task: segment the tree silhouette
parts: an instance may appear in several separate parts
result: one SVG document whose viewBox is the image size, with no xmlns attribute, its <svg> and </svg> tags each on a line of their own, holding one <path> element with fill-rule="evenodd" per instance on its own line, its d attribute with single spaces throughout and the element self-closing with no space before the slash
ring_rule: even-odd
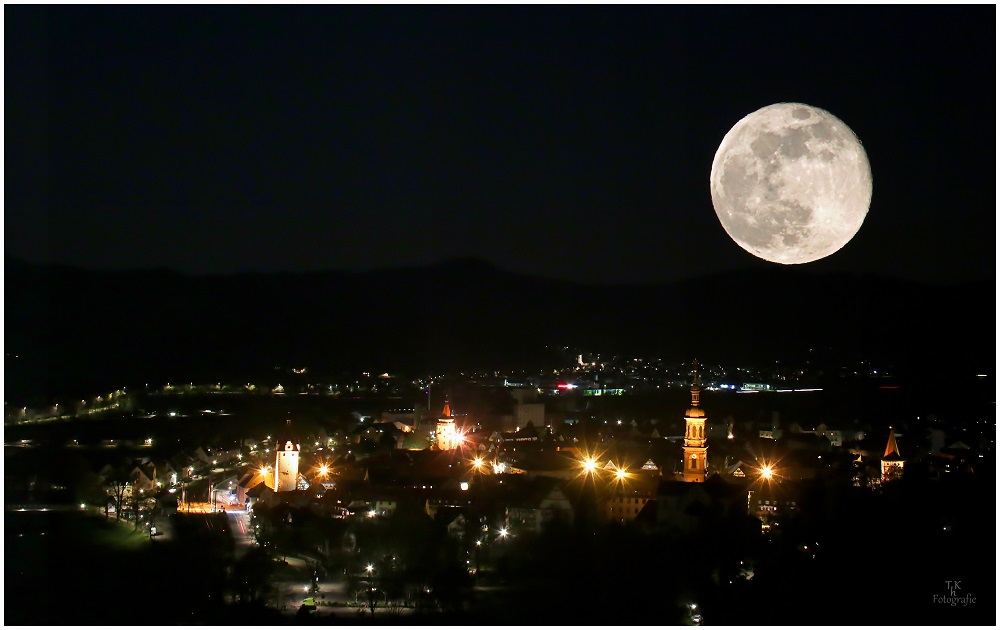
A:
<svg viewBox="0 0 1000 630">
<path fill-rule="evenodd" d="M 110 498 L 114 502 L 116 510 L 116 520 L 120 521 L 123 507 L 130 482 L 129 472 L 123 466 L 119 465 L 111 470 L 105 480 L 104 484 Z M 105 508 L 105 513 L 107 516 L 107 511 Z"/>
</svg>

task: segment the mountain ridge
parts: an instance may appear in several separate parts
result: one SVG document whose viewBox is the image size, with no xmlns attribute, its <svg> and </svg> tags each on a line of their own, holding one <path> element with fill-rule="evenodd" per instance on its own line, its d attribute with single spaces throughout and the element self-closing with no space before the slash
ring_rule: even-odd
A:
<svg viewBox="0 0 1000 630">
<path fill-rule="evenodd" d="M 194 276 L 167 270 L 95 271 L 5 259 L 6 351 L 18 355 L 18 362 L 7 361 L 6 398 L 57 394 L 86 387 L 168 380 L 222 379 L 263 372 L 277 364 L 298 364 L 348 370 L 377 367 L 412 372 L 540 367 L 552 361 L 551 347 L 570 345 L 602 351 L 679 359 L 766 360 L 820 345 L 887 359 L 914 369 L 928 369 L 943 361 L 993 363 L 995 288 L 985 281 L 940 287 L 878 277 L 783 268 L 739 271 L 661 284 L 590 285 L 505 271 L 479 259 L 466 257 L 424 266 L 351 271 Z"/>
</svg>

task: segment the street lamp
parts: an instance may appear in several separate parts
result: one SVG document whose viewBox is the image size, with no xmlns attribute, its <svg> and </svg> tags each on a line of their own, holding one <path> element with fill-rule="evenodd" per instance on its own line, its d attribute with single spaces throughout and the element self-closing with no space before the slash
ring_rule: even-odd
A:
<svg viewBox="0 0 1000 630">
<path fill-rule="evenodd" d="M 761 469 L 761 477 L 766 480 L 770 480 L 774 475 L 774 471 L 771 466 L 766 464 Z"/>
</svg>

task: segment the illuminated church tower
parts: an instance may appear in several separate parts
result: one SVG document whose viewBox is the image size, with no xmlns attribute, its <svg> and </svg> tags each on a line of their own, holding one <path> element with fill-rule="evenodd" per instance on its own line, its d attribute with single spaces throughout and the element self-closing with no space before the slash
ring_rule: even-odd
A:
<svg viewBox="0 0 1000 630">
<path fill-rule="evenodd" d="M 685 482 L 705 482 L 707 470 L 707 441 L 705 435 L 705 427 L 706 419 L 705 412 L 700 407 L 700 388 L 698 381 L 697 362 L 695 362 L 694 371 L 694 380 L 691 389 L 691 407 L 687 411 L 685 418 L 685 434 L 683 450 L 684 455 L 683 468 L 683 478 Z"/>
<path fill-rule="evenodd" d="M 300 444 L 296 443 L 291 431 L 291 420 L 289 419 L 283 436 L 276 442 L 275 487 L 276 492 L 292 491 L 296 490 L 299 473 L 299 464 Z"/>
</svg>

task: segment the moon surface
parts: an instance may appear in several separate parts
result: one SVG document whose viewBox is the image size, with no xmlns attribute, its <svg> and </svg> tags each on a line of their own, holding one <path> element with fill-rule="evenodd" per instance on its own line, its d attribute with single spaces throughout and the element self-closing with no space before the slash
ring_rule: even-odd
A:
<svg viewBox="0 0 1000 630">
<path fill-rule="evenodd" d="M 868 158 L 858 138 L 846 124 L 825 110 L 800 103 L 780 103 L 765 107 L 744 117 L 726 134 L 716 153 L 711 172 L 711 192 L 714 208 L 723 227 L 734 241 L 753 255 L 779 264 L 803 264 L 827 257 L 842 248 L 859 230 L 868 212 L 872 193 L 872 177 Z"/>
</svg>

